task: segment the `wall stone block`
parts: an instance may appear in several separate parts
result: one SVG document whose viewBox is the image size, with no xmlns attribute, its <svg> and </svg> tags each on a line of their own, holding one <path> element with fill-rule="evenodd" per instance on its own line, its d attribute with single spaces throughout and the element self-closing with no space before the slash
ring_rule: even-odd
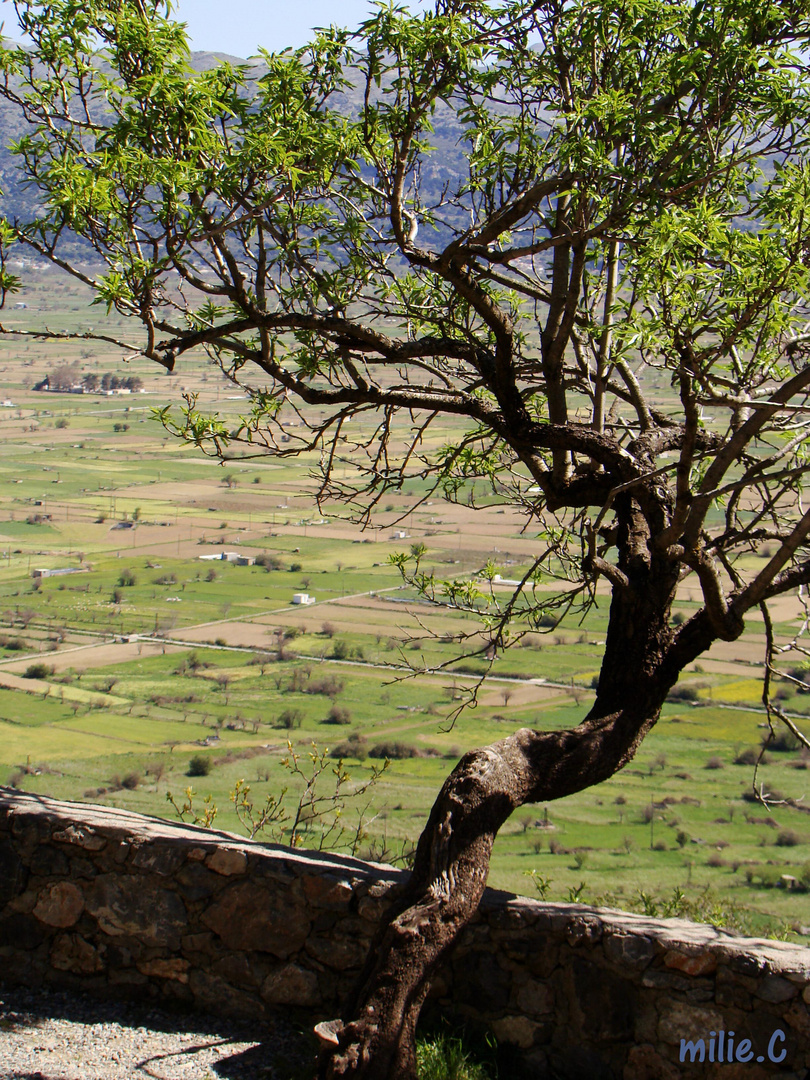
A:
<svg viewBox="0 0 810 1080">
<path fill-rule="evenodd" d="M 622 1073 L 622 1080 L 678 1080 L 681 1074 L 677 1068 L 658 1053 L 653 1045 L 646 1043 L 630 1048 L 627 1061 Z"/>
<path fill-rule="evenodd" d="M 148 945 L 164 945 L 173 950 L 179 949 L 181 936 L 187 925 L 186 910 L 177 893 L 158 885 L 148 877 L 135 879 L 129 875 L 120 877 L 113 874 L 106 874 L 98 877 L 86 894 L 87 911 L 98 921 L 99 928 L 111 936 L 133 935 Z"/>
<path fill-rule="evenodd" d="M 34 853 L 30 862 L 30 872 L 36 876 L 64 877 L 69 874 L 69 862 L 64 852 L 49 844 L 42 844 Z M 3 846 L 0 842 L 0 882 L 4 875 L 2 863 L 2 857 Z"/>
<path fill-rule="evenodd" d="M 246 881 L 226 888 L 202 916 L 201 921 L 221 938 L 227 948 L 239 950 L 255 950 L 270 953 L 284 959 L 302 948 L 310 932 L 311 924 L 304 909 L 296 903 L 285 903 L 282 897 L 274 896 L 264 887 Z"/>
<path fill-rule="evenodd" d="M 356 970 L 361 967 L 369 947 L 370 939 L 353 939 L 333 935 L 309 936 L 304 944 L 305 952 L 316 961 L 328 967 L 338 971 Z"/>
<path fill-rule="evenodd" d="M 789 980 L 776 975 L 767 975 L 755 990 L 755 996 L 767 1002 L 780 1003 L 790 1000 L 799 994 L 799 988 Z"/>
<path fill-rule="evenodd" d="M 53 884 L 41 891 L 33 911 L 34 916 L 51 927 L 67 928 L 74 925 L 79 919 L 85 907 L 85 902 L 83 894 L 75 884 L 69 881 L 61 881 Z"/>
<path fill-rule="evenodd" d="M 105 966 L 99 950 L 79 934 L 64 934 L 56 938 L 50 953 L 50 963 L 57 970 L 77 973 L 81 975 L 96 974 L 102 971 Z"/>
<path fill-rule="evenodd" d="M 262 997 L 269 1003 L 275 1005 L 287 1005 L 300 1007 L 315 1008 L 320 1004 L 320 991 L 318 979 L 315 973 L 295 964 L 286 964 L 267 977 L 262 986 Z"/>
<path fill-rule="evenodd" d="M 175 875 L 185 862 L 185 853 L 179 848 L 160 845 L 140 844 L 130 856 L 131 849 L 128 844 L 128 855 L 131 866 L 137 869 L 167 877 Z"/>
<path fill-rule="evenodd" d="M 710 1031 L 724 1029 L 724 1020 L 722 1014 L 717 1010 L 690 1005 L 680 1001 L 673 1000 L 670 1007 L 660 1020 L 658 1030 L 659 1039 L 666 1044 L 679 1045 L 682 1039 L 693 1040 L 698 1037 L 706 1037 Z"/>
<path fill-rule="evenodd" d="M 189 980 L 188 972 L 190 967 L 190 962 L 178 956 L 172 958 L 155 958 L 141 961 L 137 964 L 137 968 L 142 974 L 163 979 L 175 979 L 186 984 Z"/>
<path fill-rule="evenodd" d="M 656 953 L 655 941 L 645 936 L 626 933 L 608 935 L 603 942 L 603 950 L 608 959 L 624 967 L 640 970 L 644 969 L 649 965 Z"/>
<path fill-rule="evenodd" d="M 85 826 L 79 826 L 71 824 L 64 828 L 53 831 L 52 835 L 53 841 L 77 846 L 87 851 L 96 852 L 103 850 L 107 846 L 107 841 L 104 837 L 97 835 L 93 828 Z"/>
<path fill-rule="evenodd" d="M 246 872 L 248 864 L 247 856 L 244 852 L 234 848 L 224 847 L 216 850 L 206 858 L 205 863 L 208 868 L 223 876 L 241 875 Z"/>
<path fill-rule="evenodd" d="M 717 970 L 717 956 L 708 951 L 691 955 L 675 950 L 669 950 L 663 958 L 663 962 L 666 967 L 674 969 L 690 976 L 699 976 L 711 974 Z"/>
</svg>

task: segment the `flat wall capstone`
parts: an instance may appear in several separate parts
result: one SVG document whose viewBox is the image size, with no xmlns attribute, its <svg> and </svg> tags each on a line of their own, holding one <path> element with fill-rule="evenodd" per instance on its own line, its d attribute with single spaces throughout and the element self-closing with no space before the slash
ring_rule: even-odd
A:
<svg viewBox="0 0 810 1080">
<path fill-rule="evenodd" d="M 261 1022 L 278 1008 L 303 1010 L 312 1022 L 336 1017 L 358 971 L 392 889 L 406 879 L 402 871 L 344 856 L 288 849 L 109 808 L 62 802 L 0 787 L 0 978 L 11 984 L 50 985 L 202 1008 Z M 676 1080 L 681 1077 L 727 1080 L 800 1080 L 810 1073 L 810 949 L 778 942 L 736 938 L 710 927 L 679 920 L 656 920 L 612 910 L 539 902 L 488 889 L 478 914 L 431 985 L 430 1006 L 487 1028 L 514 1050 L 514 1074 L 538 1080 Z"/>
</svg>

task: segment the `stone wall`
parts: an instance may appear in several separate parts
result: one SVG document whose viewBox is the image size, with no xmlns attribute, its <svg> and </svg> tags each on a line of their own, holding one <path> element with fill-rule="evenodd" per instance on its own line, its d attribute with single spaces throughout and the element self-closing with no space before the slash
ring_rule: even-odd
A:
<svg viewBox="0 0 810 1080">
<path fill-rule="evenodd" d="M 112 809 L 60 802 L 0 788 L 0 972 L 7 982 L 80 988 L 91 992 L 173 1002 L 260 1020 L 278 1007 L 302 1009 L 311 1021 L 336 1017 L 384 907 L 386 892 L 402 878 L 402 872 L 350 858 L 247 842 L 231 834 L 207 831 Z M 677 1077 L 758 1080 L 806 1077 L 810 1059 L 810 950 L 781 943 L 741 939 L 679 920 L 656 920 L 578 905 L 547 904 L 488 890 L 480 912 L 432 986 L 431 1005 L 488 1027 L 516 1052 L 509 1080 L 523 1074 L 535 1080 L 673 1080 Z M 734 1064 L 719 1064 L 719 1035 L 710 1050 L 712 1033 L 734 1034 Z M 681 1063 L 681 1041 L 703 1038 L 706 1060 Z"/>
</svg>

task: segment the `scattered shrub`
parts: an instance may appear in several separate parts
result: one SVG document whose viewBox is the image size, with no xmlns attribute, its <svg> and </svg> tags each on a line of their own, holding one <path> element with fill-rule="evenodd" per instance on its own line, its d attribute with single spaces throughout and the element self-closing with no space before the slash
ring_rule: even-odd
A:
<svg viewBox="0 0 810 1080">
<path fill-rule="evenodd" d="M 780 752 L 796 752 L 802 745 L 800 741 L 793 732 L 788 729 L 780 729 L 772 737 L 769 731 L 764 733 L 762 739 L 762 743 L 769 751 Z"/>
<path fill-rule="evenodd" d="M 684 686 L 676 686 L 671 689 L 667 696 L 667 701 L 689 701 L 687 702 L 697 701 L 699 698 L 698 690 L 693 686 L 686 685 Z"/>
<path fill-rule="evenodd" d="M 347 740 L 337 745 L 330 752 L 330 757 L 339 759 L 352 758 L 362 761 L 368 756 L 367 740 L 365 736 L 358 732 L 354 732 L 349 736 Z"/>
<path fill-rule="evenodd" d="M 351 720 L 351 713 L 347 708 L 334 704 L 330 709 L 325 722 L 330 724 L 343 725 L 349 724 Z"/>
<path fill-rule="evenodd" d="M 326 675 L 316 679 L 310 678 L 305 687 L 305 692 L 309 694 L 317 694 L 335 698 L 343 691 L 344 687 L 343 681 L 334 675 Z"/>
<path fill-rule="evenodd" d="M 258 652 L 253 654 L 248 661 L 248 666 L 258 666 L 263 667 L 274 662 L 274 658 L 272 654 L 265 652 Z"/>
<path fill-rule="evenodd" d="M 33 679 L 46 679 L 54 673 L 54 667 L 41 662 L 37 662 L 32 664 L 28 665 L 23 675 L 24 678 Z"/>
<path fill-rule="evenodd" d="M 755 765 L 760 759 L 761 749 L 754 747 L 750 747 L 738 753 L 734 760 L 734 764 L 750 766 Z M 764 754 L 761 760 L 763 764 L 767 763 L 769 759 L 767 754 Z"/>
<path fill-rule="evenodd" d="M 118 580 L 118 585 L 122 587 L 131 587 L 135 585 L 137 580 L 134 573 L 131 569 L 127 568 L 120 572 Z"/>
<path fill-rule="evenodd" d="M 210 759 L 201 755 L 195 755 L 190 760 L 187 776 L 198 777 L 206 776 L 210 773 L 211 767 Z"/>
<path fill-rule="evenodd" d="M 704 768 L 708 770 L 718 770 L 724 768 L 724 764 L 721 758 L 717 756 L 712 756 L 705 764 Z"/>
<path fill-rule="evenodd" d="M 417 748 L 398 741 L 387 741 L 375 745 L 369 752 L 369 756 L 373 758 L 387 758 L 393 760 L 400 760 L 414 758 L 424 756 Z"/>
<path fill-rule="evenodd" d="M 801 665 L 792 667 L 787 669 L 787 673 L 791 678 L 796 680 L 803 685 L 796 686 L 794 683 L 792 688 L 799 693 L 807 693 L 810 689 L 810 667 Z"/>
<path fill-rule="evenodd" d="M 290 730 L 301 726 L 303 718 L 301 709 L 289 708 L 282 711 L 277 720 L 277 726 L 283 729 Z"/>
<path fill-rule="evenodd" d="M 283 559 L 277 555 L 273 555 L 265 553 L 256 557 L 256 565 L 263 567 L 267 572 L 284 570 L 285 566 Z"/>
<path fill-rule="evenodd" d="M 775 842 L 776 846 L 783 847 L 791 847 L 796 846 L 802 843 L 802 838 L 793 830 L 781 830 L 777 835 Z"/>
<path fill-rule="evenodd" d="M 131 790 L 135 790 L 140 784 L 142 779 L 139 773 L 135 772 L 132 772 L 123 777 L 121 781 L 121 785 L 124 789 Z"/>
<path fill-rule="evenodd" d="M 19 637 L 14 637 L 3 634 L 0 634 L 0 647 L 13 651 L 26 651 L 29 647 L 29 643 L 25 640 Z"/>
</svg>

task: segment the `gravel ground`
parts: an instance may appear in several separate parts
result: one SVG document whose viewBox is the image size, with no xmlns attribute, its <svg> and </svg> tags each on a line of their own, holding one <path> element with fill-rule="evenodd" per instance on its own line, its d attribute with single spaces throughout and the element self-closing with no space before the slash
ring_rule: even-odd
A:
<svg viewBox="0 0 810 1080">
<path fill-rule="evenodd" d="M 198 1014 L 189 1015 L 163 1011 L 146 1004 L 100 1001 L 77 993 L 0 987 L 0 1080 L 206 1080 L 308 1080 L 313 1073 L 310 1035 L 284 1019 L 250 1025 Z"/>
</svg>

